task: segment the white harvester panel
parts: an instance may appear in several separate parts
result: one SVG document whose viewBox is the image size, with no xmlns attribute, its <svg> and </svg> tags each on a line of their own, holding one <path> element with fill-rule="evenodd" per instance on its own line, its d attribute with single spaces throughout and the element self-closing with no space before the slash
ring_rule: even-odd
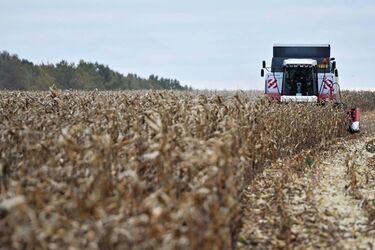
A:
<svg viewBox="0 0 375 250">
<path fill-rule="evenodd" d="M 283 61 L 283 65 L 286 66 L 305 67 L 303 66 L 310 67 L 315 66 L 317 65 L 317 61 L 312 59 L 286 59 Z"/>
<path fill-rule="evenodd" d="M 285 103 L 292 102 L 296 102 L 301 103 L 299 102 L 306 103 L 316 103 L 318 98 L 316 97 L 318 96 L 288 96 L 284 95 L 282 96 L 281 97 L 281 102 L 287 102 Z"/>
<path fill-rule="evenodd" d="M 329 73 L 323 74 L 324 73 L 319 73 L 318 76 L 318 84 L 320 93 L 318 94 L 323 95 L 329 95 L 331 92 L 331 90 L 333 94 L 336 94 L 337 90 L 335 87 L 335 84 L 334 84 L 336 80 L 333 73 Z"/>
<path fill-rule="evenodd" d="M 273 73 L 268 73 L 265 78 L 266 83 L 265 85 L 266 87 L 265 92 L 268 94 L 279 94 L 279 90 L 280 92 L 282 89 L 283 73 L 281 72 L 277 72 Z"/>
</svg>

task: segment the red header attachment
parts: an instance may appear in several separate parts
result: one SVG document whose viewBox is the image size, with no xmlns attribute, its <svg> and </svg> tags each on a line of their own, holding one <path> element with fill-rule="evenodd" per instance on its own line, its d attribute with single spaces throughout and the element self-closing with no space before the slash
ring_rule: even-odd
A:
<svg viewBox="0 0 375 250">
<path fill-rule="evenodd" d="M 352 108 L 351 111 L 351 116 L 352 122 L 359 122 L 360 120 L 360 109 L 358 108 Z"/>
</svg>

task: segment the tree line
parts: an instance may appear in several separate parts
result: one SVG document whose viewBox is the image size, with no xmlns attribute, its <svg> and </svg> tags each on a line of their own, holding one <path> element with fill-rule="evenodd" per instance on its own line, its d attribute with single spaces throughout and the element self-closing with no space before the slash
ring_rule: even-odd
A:
<svg viewBox="0 0 375 250">
<path fill-rule="evenodd" d="M 0 89 L 17 90 L 46 90 L 53 85 L 60 89 L 75 89 L 90 90 L 94 89 L 103 90 L 128 90 L 151 89 L 159 89 L 186 90 L 191 88 L 186 86 L 182 86 L 179 81 L 174 79 L 160 78 L 158 76 L 152 75 L 147 79 L 139 77 L 135 74 L 124 75 L 111 69 L 106 65 L 95 63 L 86 62 L 82 60 L 77 64 L 68 62 L 64 60 L 55 64 L 50 63 L 38 65 L 24 59 L 20 59 L 16 54 L 10 54 L 7 50 L 0 53 Z"/>
</svg>

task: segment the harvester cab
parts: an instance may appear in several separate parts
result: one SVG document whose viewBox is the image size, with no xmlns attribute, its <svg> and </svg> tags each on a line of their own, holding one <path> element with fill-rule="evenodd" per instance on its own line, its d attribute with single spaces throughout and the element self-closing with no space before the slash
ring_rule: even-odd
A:
<svg viewBox="0 0 375 250">
<path fill-rule="evenodd" d="M 342 104 L 340 92 L 340 86 L 338 82 L 338 71 L 336 67 L 336 63 L 335 58 L 331 58 L 331 49 L 330 45 L 274 45 L 273 50 L 273 55 L 271 67 L 267 67 L 264 60 L 262 64 L 261 76 L 265 78 L 265 95 L 274 101 L 284 103 L 292 102 L 305 103 L 320 103 L 333 102 L 338 104 Z M 359 119 L 360 113 L 358 108 L 351 108 L 348 112 L 351 122 L 350 130 L 353 132 L 359 131 Z"/>
</svg>

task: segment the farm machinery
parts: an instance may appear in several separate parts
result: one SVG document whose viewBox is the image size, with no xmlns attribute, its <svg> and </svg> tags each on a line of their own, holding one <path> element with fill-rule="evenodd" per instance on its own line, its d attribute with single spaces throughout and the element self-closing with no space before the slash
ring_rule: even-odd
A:
<svg viewBox="0 0 375 250">
<path fill-rule="evenodd" d="M 324 104 L 332 101 L 335 105 L 346 106 L 341 99 L 340 86 L 338 82 L 338 72 L 335 59 L 331 57 L 331 49 L 330 45 L 274 45 L 271 67 L 267 67 L 265 61 L 262 62 L 261 76 L 265 78 L 265 95 L 275 102 L 284 103 L 294 102 L 301 103 L 311 103 Z M 360 112 L 359 108 L 349 108 L 347 112 L 350 123 L 349 131 L 353 132 L 359 132 L 360 128 Z"/>
</svg>

